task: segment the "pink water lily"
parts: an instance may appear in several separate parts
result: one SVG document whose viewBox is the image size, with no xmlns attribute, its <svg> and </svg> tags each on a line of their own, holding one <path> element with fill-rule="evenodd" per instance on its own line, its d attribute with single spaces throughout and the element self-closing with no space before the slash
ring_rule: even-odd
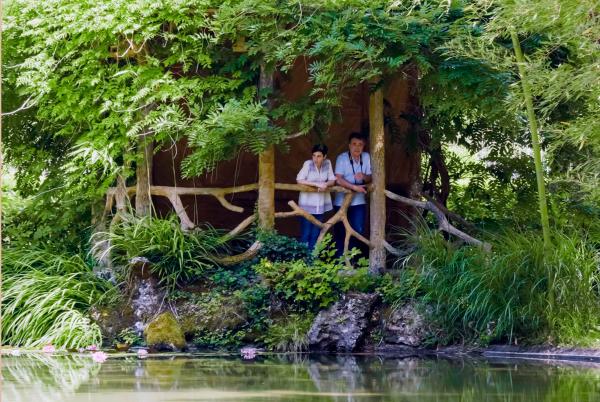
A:
<svg viewBox="0 0 600 402">
<path fill-rule="evenodd" d="M 246 348 L 242 348 L 240 351 L 241 354 L 243 359 L 245 359 L 250 360 L 255 358 L 257 354 L 257 348 L 247 347 Z"/>
<path fill-rule="evenodd" d="M 86 349 L 88 351 L 90 351 L 94 352 L 99 350 L 98 346 L 94 344 L 87 346 Z"/>
<path fill-rule="evenodd" d="M 42 352 L 50 354 L 55 352 L 56 350 L 56 349 L 53 345 L 49 344 L 47 345 L 46 345 L 42 348 Z"/>
<path fill-rule="evenodd" d="M 99 351 L 92 353 L 92 358 L 95 362 L 102 363 L 106 361 L 108 357 L 108 356 L 105 352 Z"/>
<path fill-rule="evenodd" d="M 145 349 L 141 349 L 137 351 L 137 354 L 139 358 L 143 358 L 147 357 L 148 353 L 149 352 Z"/>
</svg>

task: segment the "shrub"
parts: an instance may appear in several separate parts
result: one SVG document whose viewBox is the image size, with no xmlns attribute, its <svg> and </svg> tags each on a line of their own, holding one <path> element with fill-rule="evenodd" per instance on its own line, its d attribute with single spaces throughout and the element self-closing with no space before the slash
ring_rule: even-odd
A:
<svg viewBox="0 0 600 402">
<path fill-rule="evenodd" d="M 142 337 L 138 333 L 137 331 L 131 328 L 127 328 L 120 331 L 116 338 L 116 342 L 125 343 L 131 346 L 140 346 L 144 345 L 144 341 Z"/>
<path fill-rule="evenodd" d="M 419 276 L 415 273 L 413 268 L 407 267 L 401 270 L 397 278 L 393 278 L 390 274 L 383 275 L 378 281 L 376 290 L 381 296 L 383 301 L 391 306 L 398 305 L 409 299 L 414 299 L 419 288 Z"/>
<path fill-rule="evenodd" d="M 371 275 L 368 270 L 368 260 L 362 258 L 358 263 L 358 267 L 351 271 L 344 271 L 344 282 L 343 289 L 346 291 L 354 291 L 368 293 L 374 292 L 378 287 L 382 280 L 382 277 Z"/>
<path fill-rule="evenodd" d="M 295 239 L 272 232 L 263 232 L 258 234 L 257 238 L 263 245 L 258 254 L 258 259 L 266 259 L 273 262 L 279 262 L 301 260 L 310 260 L 311 256 L 311 252 L 310 251 L 305 243 L 301 243 Z"/>
<path fill-rule="evenodd" d="M 263 276 L 268 286 L 281 298 L 300 307 L 311 309 L 316 309 L 320 307 L 326 307 L 337 299 L 338 295 L 342 290 L 343 280 L 338 274 L 339 266 L 335 264 L 321 263 L 317 262 L 313 265 L 308 265 L 303 259 L 290 262 L 272 262 L 265 259 L 255 266 L 256 271 Z"/>
<path fill-rule="evenodd" d="M 197 333 L 193 340 L 193 342 L 197 347 L 215 349 L 229 349 L 236 348 L 242 344 L 242 340 L 245 336 L 245 331 L 222 329 L 224 330 L 210 331 L 203 330 Z"/>
<path fill-rule="evenodd" d="M 343 274 L 347 269 L 344 262 L 344 258 L 335 258 L 335 253 L 329 236 L 315 252 L 316 257 L 312 263 L 305 260 L 282 261 L 276 262 L 263 258 L 254 268 L 262 277 L 266 283 L 275 293 L 279 297 L 299 308 L 313 310 L 326 307 L 336 300 L 342 292 L 348 289 L 347 276 Z M 353 257 L 358 251 L 354 250 L 349 257 Z"/>
<path fill-rule="evenodd" d="M 255 283 L 259 281 L 255 271 L 251 268 L 259 260 L 254 260 L 244 261 L 233 266 L 217 267 L 207 278 L 214 287 L 222 291 L 229 291 L 248 288 L 254 286 Z"/>
</svg>

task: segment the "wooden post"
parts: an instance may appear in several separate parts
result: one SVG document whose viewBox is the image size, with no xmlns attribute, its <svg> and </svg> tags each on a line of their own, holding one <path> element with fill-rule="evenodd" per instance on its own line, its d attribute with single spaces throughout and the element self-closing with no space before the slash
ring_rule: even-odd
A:
<svg viewBox="0 0 600 402">
<path fill-rule="evenodd" d="M 270 230 L 274 228 L 275 212 L 275 149 L 273 145 L 269 145 L 259 156 L 258 203 L 258 219 L 259 227 L 264 230 Z M 259 90 L 259 96 L 264 96 L 265 91 L 269 97 L 273 87 L 273 76 L 272 72 L 268 72 L 264 61 L 260 67 Z M 267 100 L 267 108 L 271 108 L 271 101 Z"/>
<path fill-rule="evenodd" d="M 370 194 L 370 239 L 371 245 L 369 257 L 369 272 L 373 274 L 378 274 L 382 272 L 385 267 L 386 260 L 385 239 L 386 211 L 385 180 L 385 149 L 383 96 L 382 89 L 378 88 L 374 92 L 370 93 L 369 100 L 370 153 L 371 157 L 372 179 L 372 190 Z"/>
<path fill-rule="evenodd" d="M 152 170 L 153 144 L 151 139 L 147 138 L 140 138 L 138 142 L 138 154 L 140 158 L 138 161 L 136 169 L 136 187 L 135 208 L 137 216 L 150 216 L 152 212 L 152 203 L 150 191 Z"/>
</svg>

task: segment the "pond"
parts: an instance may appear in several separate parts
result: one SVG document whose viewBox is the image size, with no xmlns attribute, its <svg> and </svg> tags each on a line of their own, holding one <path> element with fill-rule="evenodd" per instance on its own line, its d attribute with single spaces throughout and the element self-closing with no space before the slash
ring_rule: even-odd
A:
<svg viewBox="0 0 600 402">
<path fill-rule="evenodd" d="M 68 402 L 173 401 L 388 401 L 561 401 L 600 401 L 600 364 L 545 363 L 532 361 L 443 358 L 388 358 L 373 356 L 299 356 L 279 355 L 261 356 L 251 361 L 245 361 L 236 356 L 177 356 L 140 358 L 134 357 L 111 357 L 103 363 L 94 362 L 91 357 L 78 355 L 52 356 L 40 354 L 24 354 L 18 357 L 2 356 L 2 402 Z"/>
</svg>

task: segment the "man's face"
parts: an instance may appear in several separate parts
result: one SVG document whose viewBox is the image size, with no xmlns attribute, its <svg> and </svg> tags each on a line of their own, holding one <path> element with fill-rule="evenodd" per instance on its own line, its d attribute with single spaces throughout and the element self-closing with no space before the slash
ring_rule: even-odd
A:
<svg viewBox="0 0 600 402">
<path fill-rule="evenodd" d="M 349 150 L 352 156 L 356 158 L 360 156 L 363 151 L 365 144 L 363 140 L 361 139 L 356 138 L 352 138 L 350 142 L 349 143 Z"/>
</svg>

